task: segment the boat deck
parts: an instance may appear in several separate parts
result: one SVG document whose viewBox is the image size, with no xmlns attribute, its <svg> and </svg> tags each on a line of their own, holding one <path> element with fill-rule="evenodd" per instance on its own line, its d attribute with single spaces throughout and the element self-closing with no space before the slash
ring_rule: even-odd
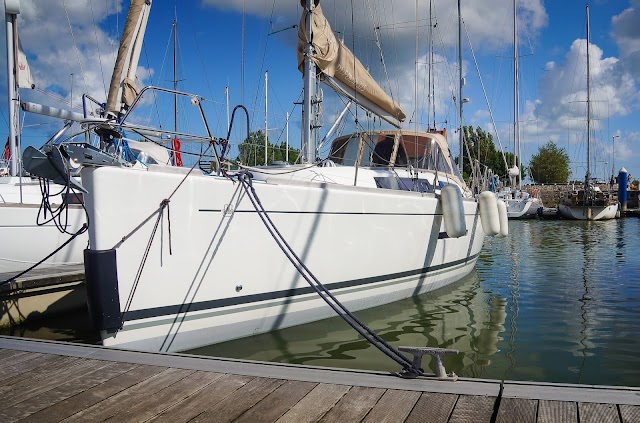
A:
<svg viewBox="0 0 640 423">
<path fill-rule="evenodd" d="M 640 388 L 608 387 L 464 379 L 454 383 L 422 379 L 401 379 L 388 373 L 291 365 L 172 354 L 137 352 L 95 346 L 5 337 L 0 337 L 0 390 L 3 405 L 0 409 L 0 422 L 99 422 L 106 421 L 129 422 L 231 422 L 338 422 L 632 422 L 640 422 Z"/>
</svg>

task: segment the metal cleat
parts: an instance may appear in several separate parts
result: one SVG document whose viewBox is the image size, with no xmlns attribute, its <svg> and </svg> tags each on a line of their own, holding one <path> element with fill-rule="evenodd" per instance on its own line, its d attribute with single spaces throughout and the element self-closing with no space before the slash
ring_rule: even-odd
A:
<svg viewBox="0 0 640 423">
<path fill-rule="evenodd" d="M 441 348 L 419 347 L 404 347 L 402 346 L 398 348 L 399 351 L 408 353 L 413 355 L 413 366 L 418 369 L 421 369 L 422 356 L 426 354 L 430 355 L 434 358 L 436 366 L 436 376 L 439 380 L 448 381 L 457 381 L 458 377 L 454 372 L 447 374 L 441 358 L 442 355 L 459 354 L 459 350 Z M 411 377 L 411 375 L 406 375 L 407 377 Z"/>
</svg>

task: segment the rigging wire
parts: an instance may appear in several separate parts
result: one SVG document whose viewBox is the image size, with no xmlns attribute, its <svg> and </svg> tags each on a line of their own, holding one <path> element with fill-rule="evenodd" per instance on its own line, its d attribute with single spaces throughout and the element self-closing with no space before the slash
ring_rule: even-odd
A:
<svg viewBox="0 0 640 423">
<path fill-rule="evenodd" d="M 95 43 L 96 41 L 96 47 L 98 55 L 99 63 L 100 70 L 102 77 L 103 88 L 105 93 L 105 99 L 107 96 L 106 81 L 102 64 L 102 59 L 100 50 L 99 45 L 97 31 L 97 24 L 96 24 L 92 0 L 89 1 L 89 2 L 93 24 Z"/>
<path fill-rule="evenodd" d="M 70 32 L 76 53 L 77 58 L 79 66 L 80 66 L 81 74 L 85 87 L 85 92 L 89 92 L 85 76 L 84 68 L 82 62 L 80 54 L 80 50 L 77 44 L 76 40 L 70 20 L 65 0 L 62 0 L 62 2 Z"/>
</svg>

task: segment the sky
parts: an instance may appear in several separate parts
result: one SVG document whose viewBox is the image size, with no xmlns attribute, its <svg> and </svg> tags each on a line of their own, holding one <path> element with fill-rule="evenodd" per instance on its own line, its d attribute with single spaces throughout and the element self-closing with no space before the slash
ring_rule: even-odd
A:
<svg viewBox="0 0 640 423">
<path fill-rule="evenodd" d="M 202 96 L 208 124 L 214 136 L 226 137 L 227 127 L 226 86 L 232 107 L 241 103 L 249 109 L 251 131 L 267 128 L 272 144 L 286 141 L 286 112 L 290 113 L 289 142 L 294 148 L 300 145 L 300 107 L 302 84 L 295 51 L 301 8 L 297 0 L 154 0 L 137 73 L 140 84 L 172 88 L 176 78 L 179 90 Z M 454 156 L 458 154 L 458 120 L 454 98 L 457 94 L 457 1 L 436 0 L 430 5 L 428 0 L 327 0 L 320 3 L 334 31 L 356 55 L 388 94 L 400 103 L 407 115 L 404 129 L 446 128 Z M 571 157 L 571 179 L 583 180 L 586 169 L 586 32 L 585 3 L 581 1 L 518 0 L 519 106 L 523 165 L 549 140 L 566 150 Z M 22 0 L 18 24 L 21 43 L 29 62 L 37 90 L 21 89 L 21 99 L 81 112 L 82 94 L 86 93 L 104 102 L 129 2 L 118 0 Z M 640 176 L 640 0 L 596 0 L 590 4 L 591 44 L 592 175 L 605 180 L 623 165 L 635 178 Z M 464 125 L 478 126 L 494 134 L 495 142 L 506 151 L 513 151 L 513 0 L 462 0 L 464 98 Z M 174 127 L 173 98 L 147 96 L 132 119 L 144 124 Z M 24 116 L 22 146 L 40 146 L 62 126 L 60 120 L 29 114 Z M 337 134 L 356 131 L 356 119 L 363 130 L 388 127 L 362 110 L 351 106 Z M 324 86 L 320 138 L 324 136 L 343 107 L 345 102 Z M 196 108 L 185 98 L 179 102 L 178 127 L 201 134 L 204 126 Z M 231 141 L 243 140 L 246 126 L 243 115 L 237 114 Z M 178 22 L 177 77 L 173 75 L 172 23 Z M 6 100 L 0 106 L 3 140 L 8 136 Z M 3 77 L 6 81 L 6 56 L 0 58 Z M 6 83 L 2 85 L 2 98 L 7 98 Z M 265 72 L 269 73 L 265 103 Z"/>
</svg>

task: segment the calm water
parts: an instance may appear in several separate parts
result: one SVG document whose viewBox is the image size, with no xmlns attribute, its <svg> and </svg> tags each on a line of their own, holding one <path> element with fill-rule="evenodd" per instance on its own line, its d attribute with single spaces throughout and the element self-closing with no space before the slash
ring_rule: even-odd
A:
<svg viewBox="0 0 640 423">
<path fill-rule="evenodd" d="M 460 355 L 444 357 L 447 370 L 468 377 L 594 384 L 640 386 L 640 219 L 630 218 L 624 220 L 601 222 L 542 221 L 510 221 L 510 237 L 503 239 L 488 238 L 475 270 L 465 279 L 435 292 L 357 313 L 360 318 L 395 346 L 405 345 L 455 348 L 461 351 Z M 398 365 L 363 340 L 338 317 L 328 320 L 189 351 L 193 353 L 236 358 L 325 366 L 397 371 Z M 3 333 L 22 336 L 96 343 L 99 337 L 90 328 L 88 314 L 47 321 L 46 327 L 32 325 Z"/>
<path fill-rule="evenodd" d="M 454 348 L 460 350 L 460 355 L 445 357 L 446 369 L 467 377 L 594 384 L 640 386 L 640 219 L 629 218 L 623 220 L 600 222 L 544 221 L 510 221 L 510 237 L 503 239 L 488 238 L 475 270 L 462 281 L 432 293 L 357 313 L 362 320 L 395 346 L 406 345 Z M 192 353 L 247 359 L 325 366 L 397 371 L 399 366 L 364 341 L 339 318 L 323 321 L 192 350 Z"/>
</svg>

